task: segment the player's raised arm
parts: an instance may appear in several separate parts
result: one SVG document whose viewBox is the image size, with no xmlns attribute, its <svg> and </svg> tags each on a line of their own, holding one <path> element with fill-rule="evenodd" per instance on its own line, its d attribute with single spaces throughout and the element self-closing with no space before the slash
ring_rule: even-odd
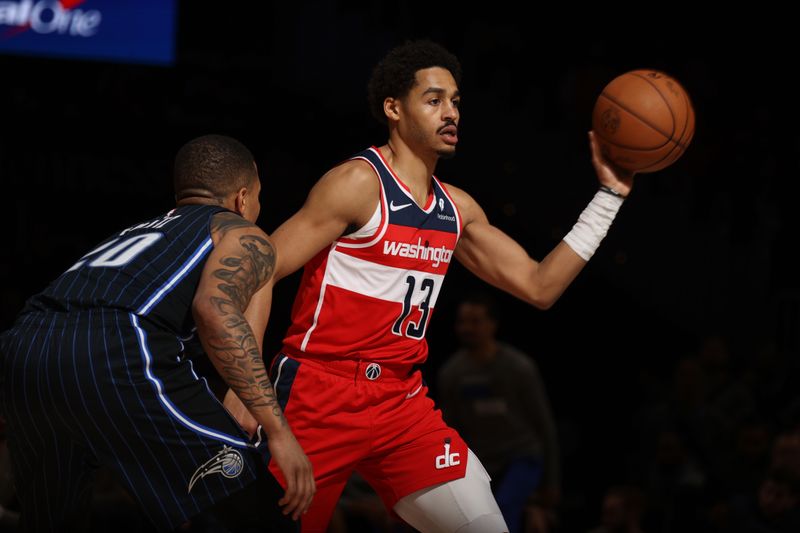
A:
<svg viewBox="0 0 800 533">
<path fill-rule="evenodd" d="M 233 213 L 221 213 L 216 215 L 212 224 L 214 247 L 207 260 L 197 289 L 192 308 L 200 339 L 207 354 L 221 376 L 268 434 L 270 450 L 287 479 L 287 491 L 280 504 L 296 518 L 309 506 L 315 489 L 310 463 L 292 434 L 284 418 L 262 358 L 260 345 L 244 314 L 255 294 L 272 279 L 276 258 L 276 253 L 267 235 L 253 224 Z"/>
<path fill-rule="evenodd" d="M 631 190 L 633 174 L 613 167 L 601 157 L 596 141 L 590 132 L 592 162 L 602 187 L 584 211 L 570 233 L 540 262 L 533 260 L 522 247 L 506 234 L 490 224 L 483 210 L 467 193 L 453 186 L 448 187 L 461 212 L 464 222 L 464 231 L 455 252 L 456 258 L 471 271 L 485 281 L 541 309 L 547 309 L 557 300 L 582 269 L 600 244 L 624 199 Z"/>
<path fill-rule="evenodd" d="M 272 233 L 272 239 L 279 254 L 275 275 L 276 281 L 294 272 L 303 266 L 321 250 L 343 235 L 356 230 L 368 222 L 376 207 L 380 197 L 379 184 L 374 172 L 368 164 L 359 160 L 352 160 L 337 166 L 324 175 L 311 190 L 302 208 Z"/>
</svg>

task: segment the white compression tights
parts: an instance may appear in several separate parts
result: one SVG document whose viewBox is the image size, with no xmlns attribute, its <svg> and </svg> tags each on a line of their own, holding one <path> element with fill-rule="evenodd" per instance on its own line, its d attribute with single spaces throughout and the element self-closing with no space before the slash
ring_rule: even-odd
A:
<svg viewBox="0 0 800 533">
<path fill-rule="evenodd" d="M 426 488 L 411 494 L 398 501 L 394 508 L 395 512 L 409 524 L 422 533 L 507 533 L 508 529 L 490 488 L 490 479 L 483 466 L 473 452 L 469 449 L 466 474 L 463 478 Z"/>
</svg>

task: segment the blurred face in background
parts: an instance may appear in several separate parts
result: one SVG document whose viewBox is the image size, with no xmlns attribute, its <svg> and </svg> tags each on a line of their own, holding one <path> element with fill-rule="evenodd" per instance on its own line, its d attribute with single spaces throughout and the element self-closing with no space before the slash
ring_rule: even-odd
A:
<svg viewBox="0 0 800 533">
<path fill-rule="evenodd" d="M 607 494 L 604 500 L 602 510 L 602 523 L 604 527 L 610 531 L 617 531 L 622 529 L 628 522 L 628 514 L 625 501 L 621 495 L 615 494 Z"/>
<path fill-rule="evenodd" d="M 465 302 L 461 304 L 458 310 L 455 329 L 459 340 L 462 346 L 467 349 L 473 349 L 481 347 L 492 341 L 496 335 L 497 324 L 495 320 L 490 317 L 487 308 L 482 304 Z"/>
<path fill-rule="evenodd" d="M 763 514 L 769 519 L 773 519 L 795 508 L 798 504 L 798 497 L 787 484 L 770 479 L 766 479 L 761 485 L 758 496 L 759 506 Z"/>
</svg>

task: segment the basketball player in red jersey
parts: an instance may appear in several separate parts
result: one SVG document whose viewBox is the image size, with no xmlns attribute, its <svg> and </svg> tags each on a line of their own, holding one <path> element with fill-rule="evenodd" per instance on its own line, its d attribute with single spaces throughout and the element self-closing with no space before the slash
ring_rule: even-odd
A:
<svg viewBox="0 0 800 533">
<path fill-rule="evenodd" d="M 424 362 L 428 352 L 424 334 L 449 264 L 454 257 L 484 280 L 541 309 L 549 308 L 578 274 L 601 241 L 632 185 L 632 176 L 607 165 L 590 133 L 592 159 L 601 187 L 570 233 L 540 263 L 532 259 L 519 244 L 490 224 L 478 203 L 460 188 L 440 182 L 433 174 L 438 159 L 454 156 L 458 140 L 460 67 L 456 58 L 437 44 L 421 40 L 395 48 L 376 66 L 369 87 L 373 113 L 389 126 L 389 143 L 364 151 L 329 171 L 312 189 L 303 207 L 273 233 L 272 239 L 278 251 L 275 279 L 279 279 L 306 265 L 282 351 L 273 361 L 270 375 L 290 426 L 313 465 L 318 493 L 301 521 L 302 532 L 324 532 L 341 491 L 353 471 L 358 471 L 374 488 L 388 507 L 420 532 L 500 533 L 508 530 L 490 490 L 489 478 L 479 461 L 456 432 L 447 426 L 428 395 L 420 374 L 412 366 Z M 230 394 L 227 404 L 246 427 L 253 422 Z M 263 330 L 268 312 L 248 316 L 256 331 Z"/>
</svg>

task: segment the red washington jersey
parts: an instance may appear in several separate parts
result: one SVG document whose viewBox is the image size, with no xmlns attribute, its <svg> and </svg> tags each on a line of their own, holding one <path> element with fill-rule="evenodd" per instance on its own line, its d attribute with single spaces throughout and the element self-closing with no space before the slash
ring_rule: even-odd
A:
<svg viewBox="0 0 800 533">
<path fill-rule="evenodd" d="M 396 364 L 424 363 L 428 352 L 425 332 L 461 232 L 461 219 L 454 201 L 434 175 L 426 206 L 419 207 L 407 186 L 400 181 L 375 146 L 350 159 L 366 161 L 374 170 L 380 182 L 380 200 L 370 221 L 359 230 L 335 241 L 306 264 L 302 280 L 292 311 L 292 323 L 284 340 L 284 352 L 295 357 L 343 358 Z"/>
</svg>

